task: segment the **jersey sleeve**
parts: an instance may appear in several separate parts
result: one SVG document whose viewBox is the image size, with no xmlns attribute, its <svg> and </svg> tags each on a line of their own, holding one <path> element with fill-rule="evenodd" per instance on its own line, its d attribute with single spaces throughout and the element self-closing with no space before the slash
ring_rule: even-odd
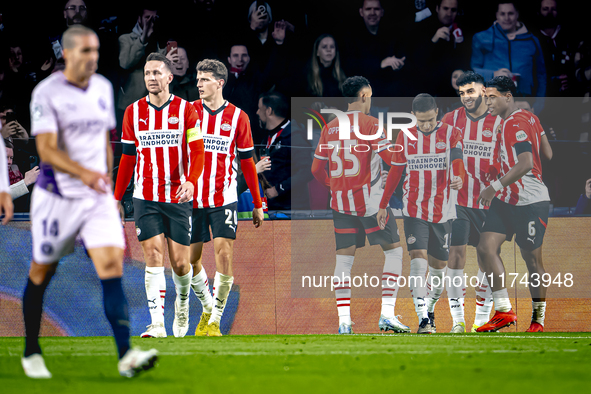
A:
<svg viewBox="0 0 591 394">
<path fill-rule="evenodd" d="M 450 136 L 450 149 L 458 148 L 463 151 L 463 137 L 462 133 L 460 129 L 456 127 L 453 127 Z"/>
<path fill-rule="evenodd" d="M 195 108 L 191 103 L 187 102 L 187 104 L 185 107 L 185 123 L 186 131 L 187 143 L 203 139 L 202 132 L 200 126 L 200 120 L 197 112 Z"/>
<path fill-rule="evenodd" d="M 58 133 L 58 125 L 57 114 L 49 95 L 48 89 L 35 89 L 32 98 L 30 106 L 31 120 L 31 134 L 36 135 L 46 133 Z"/>
<path fill-rule="evenodd" d="M 123 120 L 122 129 L 122 150 L 124 154 L 131 155 L 135 155 L 139 143 L 135 135 L 133 117 L 133 104 L 128 106 L 125 112 Z"/>
<path fill-rule="evenodd" d="M 531 145 L 531 140 L 530 131 L 531 127 L 529 123 L 521 119 L 515 119 L 515 118 L 507 121 L 504 127 L 504 138 L 506 142 L 508 147 L 512 147 L 517 144 L 523 142 L 529 142 Z"/>
<path fill-rule="evenodd" d="M 328 130 L 326 126 L 322 129 L 320 138 L 314 154 L 314 157 L 321 160 L 328 160 L 329 158 L 329 154 L 328 152 L 329 150 L 326 145 L 327 143 L 327 138 Z M 323 148 L 324 145 L 324 150 Z"/>
<path fill-rule="evenodd" d="M 247 114 L 242 111 L 239 116 L 236 135 L 236 146 L 239 153 L 240 159 L 247 159 L 254 156 L 254 147 L 251 130 L 249 118 Z"/>
<path fill-rule="evenodd" d="M 398 134 L 396 141 L 396 145 L 392 157 L 391 164 L 398 166 L 405 165 L 407 164 L 407 160 L 404 147 L 404 138 L 405 134 L 401 130 Z"/>
</svg>

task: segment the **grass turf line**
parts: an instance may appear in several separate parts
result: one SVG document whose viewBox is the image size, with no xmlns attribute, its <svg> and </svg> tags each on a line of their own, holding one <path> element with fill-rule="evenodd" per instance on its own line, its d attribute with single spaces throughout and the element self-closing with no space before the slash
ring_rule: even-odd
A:
<svg viewBox="0 0 591 394">
<path fill-rule="evenodd" d="M 161 393 L 165 390 L 177 390 L 181 393 L 262 393 L 271 392 L 292 393 L 313 392 L 362 393 L 380 390 L 411 392 L 422 389 L 443 393 L 470 390 L 478 392 L 502 384 L 502 391 L 522 391 L 540 393 L 587 389 L 591 380 L 588 370 L 591 363 L 591 333 L 548 333 L 528 335 L 514 334 L 454 335 L 444 334 L 420 336 L 415 334 L 346 336 L 328 335 L 288 336 L 231 336 L 219 338 L 197 338 L 133 339 L 134 345 L 144 348 L 155 347 L 162 353 L 157 368 L 133 380 L 119 377 L 116 367 L 116 355 L 113 340 L 107 337 L 61 338 L 42 338 L 41 342 L 47 366 L 54 376 L 51 380 L 37 381 L 26 378 L 20 366 L 23 338 L 0 338 L 0 392 L 5 393 L 120 393 Z"/>
</svg>

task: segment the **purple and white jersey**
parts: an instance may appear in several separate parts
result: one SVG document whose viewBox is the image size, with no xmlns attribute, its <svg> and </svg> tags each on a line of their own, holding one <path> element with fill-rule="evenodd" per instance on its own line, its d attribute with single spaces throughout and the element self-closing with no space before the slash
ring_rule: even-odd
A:
<svg viewBox="0 0 591 394">
<path fill-rule="evenodd" d="M 33 92 L 30 106 L 32 135 L 47 133 L 57 133 L 58 148 L 66 152 L 71 159 L 87 169 L 102 173 L 107 173 L 106 142 L 106 132 L 116 127 L 113 98 L 113 89 L 111 83 L 103 76 L 96 74 L 92 76 L 86 89 L 82 89 L 68 82 L 62 71 L 53 74 L 38 84 Z M 67 198 L 80 198 L 94 196 L 98 194 L 78 179 L 74 179 L 70 175 L 54 170 L 49 164 L 41 163 L 41 170 L 36 186 Z"/>
</svg>

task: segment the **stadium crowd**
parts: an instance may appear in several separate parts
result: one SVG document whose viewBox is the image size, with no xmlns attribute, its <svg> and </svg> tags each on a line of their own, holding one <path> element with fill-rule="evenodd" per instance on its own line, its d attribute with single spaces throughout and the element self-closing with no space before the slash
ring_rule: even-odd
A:
<svg viewBox="0 0 591 394">
<path fill-rule="evenodd" d="M 143 69 L 147 55 L 158 51 L 174 64 L 171 92 L 188 101 L 198 100 L 195 65 L 204 58 L 219 59 L 228 65 L 229 75 L 224 91 L 224 97 L 249 115 L 257 155 L 269 155 L 271 165 L 257 164 L 261 185 L 271 210 L 327 208 L 327 199 L 310 174 L 314 142 L 305 139 L 299 121 L 288 126 L 294 131 L 281 133 L 289 116 L 290 97 L 340 97 L 343 80 L 352 75 L 364 75 L 372 83 L 374 97 L 412 97 L 425 91 L 438 98 L 457 97 L 456 79 L 466 70 L 474 70 L 488 79 L 498 75 L 510 76 L 516 83 L 520 105 L 538 115 L 552 140 L 581 142 L 573 155 L 582 159 L 588 151 L 588 131 L 591 114 L 589 95 L 591 91 L 591 41 L 583 32 L 584 22 L 577 2 L 562 0 L 541 0 L 506 2 L 471 2 L 459 0 L 405 0 L 393 2 L 362 0 L 354 2 L 325 1 L 173 0 L 166 2 L 134 2 L 133 8 L 114 1 L 71 0 L 27 5 L 16 2 L 3 2 L 0 6 L 0 103 L 1 133 L 11 151 L 11 183 L 18 184 L 20 198 L 15 200 L 17 211 L 28 211 L 28 194 L 25 189 L 35 182 L 38 160 L 35 144 L 30 139 L 29 104 L 33 87 L 52 73 L 63 69 L 61 35 L 68 26 L 82 23 L 98 32 L 101 45 L 98 72 L 108 78 L 114 86 L 117 124 L 111 133 L 116 155 L 120 156 L 121 125 L 126 107 L 147 94 L 143 78 Z M 551 196 L 574 206 L 588 175 L 575 172 L 565 178 L 577 187 L 561 188 L 561 179 L 550 182 Z M 316 108 L 324 107 L 323 99 L 318 98 Z M 557 196 L 560 190 L 572 194 L 565 197 Z"/>
</svg>

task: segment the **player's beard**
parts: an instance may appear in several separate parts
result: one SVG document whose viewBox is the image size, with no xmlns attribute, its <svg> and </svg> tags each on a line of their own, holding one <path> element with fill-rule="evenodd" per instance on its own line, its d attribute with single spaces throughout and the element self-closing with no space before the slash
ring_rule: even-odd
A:
<svg viewBox="0 0 591 394">
<path fill-rule="evenodd" d="M 470 113 L 478 112 L 477 111 L 478 109 L 482 103 L 484 97 L 480 96 L 475 100 L 474 105 L 474 106 L 471 110 L 466 107 L 466 110 Z"/>
</svg>

